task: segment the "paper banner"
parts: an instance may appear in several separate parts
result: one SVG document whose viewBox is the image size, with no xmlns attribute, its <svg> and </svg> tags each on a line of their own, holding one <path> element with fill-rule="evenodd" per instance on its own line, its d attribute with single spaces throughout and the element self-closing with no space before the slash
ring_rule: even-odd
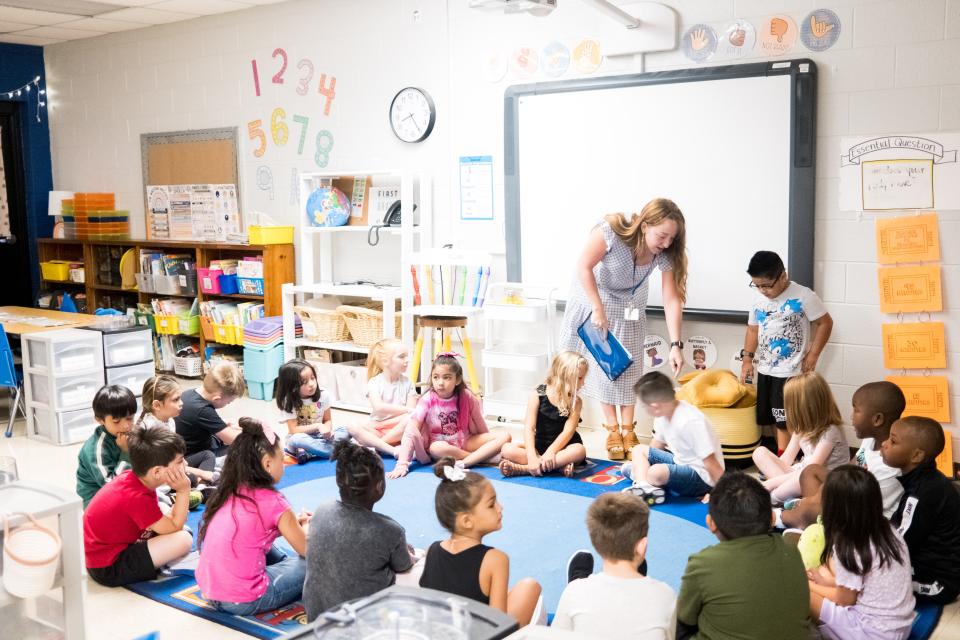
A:
<svg viewBox="0 0 960 640">
<path fill-rule="evenodd" d="M 881 264 L 891 264 L 907 262 L 927 262 L 940 260 L 938 217 L 936 213 L 922 215 L 876 220 L 877 261 Z"/>
<path fill-rule="evenodd" d="M 916 415 L 931 418 L 941 423 L 950 423 L 950 401 L 947 378 L 942 376 L 887 376 L 886 379 L 899 387 L 906 397 L 906 405 L 903 416 Z"/>
<path fill-rule="evenodd" d="M 889 369 L 946 369 L 945 332 L 943 323 L 937 322 L 917 323 L 882 324 L 882 330 L 884 357 L 884 366 Z"/>
<path fill-rule="evenodd" d="M 937 266 L 925 266 L 921 267 L 882 267 L 878 269 L 878 274 L 880 297 L 880 312 L 885 313 L 918 312 L 929 312 L 942 311 L 943 307 L 941 279 L 941 269 Z"/>
</svg>

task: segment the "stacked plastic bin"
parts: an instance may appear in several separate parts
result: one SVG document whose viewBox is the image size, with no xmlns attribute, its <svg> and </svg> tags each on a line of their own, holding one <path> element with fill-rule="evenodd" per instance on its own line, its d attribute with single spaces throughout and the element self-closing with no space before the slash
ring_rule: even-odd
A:
<svg viewBox="0 0 960 640">
<path fill-rule="evenodd" d="M 284 363 L 282 316 L 273 316 L 252 321 L 244 327 L 244 375 L 249 396 L 254 399 L 269 400 L 273 398 L 274 388 L 279 368 Z M 298 319 L 296 326 L 296 336 L 302 336 L 302 327 Z"/>
<path fill-rule="evenodd" d="M 75 193 L 73 198 L 63 200 L 61 204 L 61 214 L 64 221 L 65 237 L 70 238 L 99 240 L 112 239 L 124 239 L 129 237 L 129 211 L 116 209 L 115 193 Z"/>
<path fill-rule="evenodd" d="M 93 327 L 82 330 L 93 331 L 102 336 L 102 344 L 105 384 L 115 384 L 124 386 L 131 390 L 138 399 L 138 406 L 141 402 L 143 385 L 155 372 L 152 332 L 149 327 L 135 325 L 126 327 L 110 329 L 99 327 Z"/>
<path fill-rule="evenodd" d="M 92 399 L 104 382 L 104 365 L 102 339 L 98 333 L 79 329 L 65 329 L 21 335 L 27 410 L 27 436 L 63 445 L 84 441 L 96 427 L 92 409 Z"/>
</svg>

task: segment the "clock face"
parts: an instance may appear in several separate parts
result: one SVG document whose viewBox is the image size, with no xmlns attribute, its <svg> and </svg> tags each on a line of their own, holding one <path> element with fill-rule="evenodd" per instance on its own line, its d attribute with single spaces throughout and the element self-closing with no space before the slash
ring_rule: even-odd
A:
<svg viewBox="0 0 960 640">
<path fill-rule="evenodd" d="M 391 127 L 396 136 L 401 140 L 407 142 L 419 142 L 427 138 L 434 127 L 436 116 L 435 106 L 429 95 L 423 90 L 413 87 L 407 87 L 398 92 L 391 103 L 389 115 Z"/>
</svg>

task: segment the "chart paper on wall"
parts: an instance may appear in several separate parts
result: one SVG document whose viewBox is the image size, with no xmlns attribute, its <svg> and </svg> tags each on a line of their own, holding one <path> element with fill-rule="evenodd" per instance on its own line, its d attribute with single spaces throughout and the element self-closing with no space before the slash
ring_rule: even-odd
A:
<svg viewBox="0 0 960 640">
<path fill-rule="evenodd" d="M 917 415 L 931 418 L 942 423 L 950 423 L 950 397 L 948 391 L 948 381 L 946 377 L 940 376 L 887 376 L 886 379 L 899 387 L 905 396 L 906 406 L 903 415 Z"/>
<path fill-rule="evenodd" d="M 883 324 L 882 329 L 884 360 L 884 367 L 891 369 L 946 369 L 946 357 L 944 324 L 940 322 L 915 323 Z"/>
<path fill-rule="evenodd" d="M 940 249 L 938 219 L 937 213 L 876 220 L 877 261 L 881 264 L 890 264 L 914 262 L 934 262 L 940 260 Z"/>
</svg>

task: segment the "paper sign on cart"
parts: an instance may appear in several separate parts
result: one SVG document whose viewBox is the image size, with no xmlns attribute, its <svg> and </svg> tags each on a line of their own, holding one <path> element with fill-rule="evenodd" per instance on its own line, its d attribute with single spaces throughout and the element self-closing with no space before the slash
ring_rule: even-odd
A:
<svg viewBox="0 0 960 640">
<path fill-rule="evenodd" d="M 943 307 L 941 273 L 940 266 L 923 266 L 921 267 L 882 267 L 878 269 L 878 274 L 880 297 L 880 312 L 885 313 L 916 312 L 929 312 L 942 311 Z"/>
<path fill-rule="evenodd" d="M 882 329 L 884 357 L 884 367 L 891 369 L 939 369 L 946 368 L 945 333 L 943 323 L 936 322 L 883 324 Z"/>
<path fill-rule="evenodd" d="M 877 219 L 876 224 L 877 260 L 880 264 L 891 264 L 909 262 L 940 261 L 940 251 L 938 225 L 938 217 L 936 213 L 922 215 L 885 219 Z"/>
<path fill-rule="evenodd" d="M 941 423 L 950 423 L 950 400 L 947 377 L 941 376 L 887 376 L 886 379 L 899 387 L 906 398 L 906 405 L 903 415 L 917 415 L 931 418 Z"/>
</svg>

